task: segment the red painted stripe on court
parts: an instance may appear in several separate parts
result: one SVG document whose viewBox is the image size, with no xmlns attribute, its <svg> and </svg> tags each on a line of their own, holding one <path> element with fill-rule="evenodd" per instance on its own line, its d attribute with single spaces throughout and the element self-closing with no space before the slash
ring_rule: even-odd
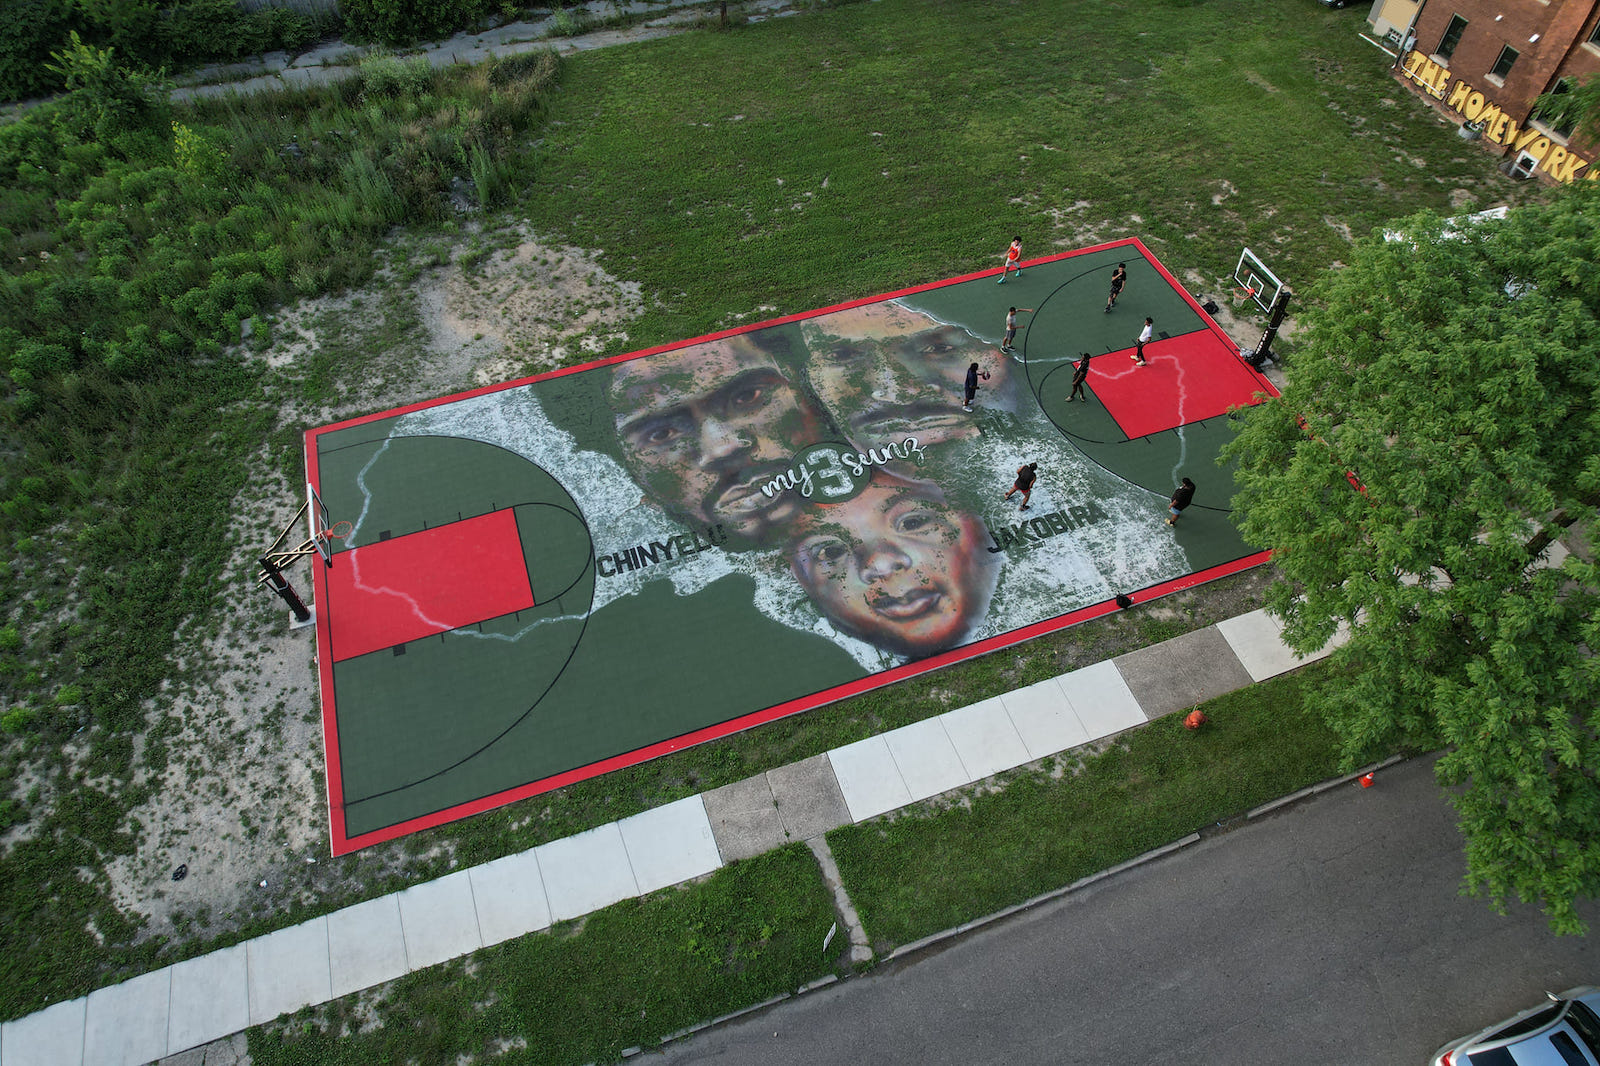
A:
<svg viewBox="0 0 1600 1066">
<path fill-rule="evenodd" d="M 1224 414 L 1231 406 L 1251 404 L 1253 393 L 1277 394 L 1269 381 L 1243 361 L 1236 348 L 1206 329 L 1166 339 L 1153 340 L 1145 346 L 1146 367 L 1139 367 L 1132 358 L 1134 347 L 1092 358 L 1088 384 L 1130 440 Z"/>
<path fill-rule="evenodd" d="M 535 606 L 527 566 L 513 510 L 498 511 L 390 540 L 371 543 L 338 554 L 327 576 L 332 650 L 337 662 Z"/>
</svg>

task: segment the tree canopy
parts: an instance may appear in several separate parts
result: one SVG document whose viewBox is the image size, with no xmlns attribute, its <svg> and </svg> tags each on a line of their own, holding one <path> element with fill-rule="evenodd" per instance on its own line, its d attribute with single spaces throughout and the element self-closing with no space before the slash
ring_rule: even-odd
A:
<svg viewBox="0 0 1600 1066">
<path fill-rule="evenodd" d="M 1445 220 L 1425 212 L 1358 243 L 1350 265 L 1328 273 L 1311 293 L 1289 384 L 1281 398 L 1246 411 L 1224 457 L 1239 462 L 1236 510 L 1247 538 L 1273 546 L 1280 575 L 1268 598 L 1291 646 L 1306 652 L 1323 646 L 1341 625 L 1351 630 L 1323 704 L 1351 764 L 1396 744 L 1444 748 L 1438 776 L 1450 789 L 1465 840 L 1468 888 L 1502 910 L 1510 897 L 1541 903 L 1558 932 L 1582 932 L 1573 901 L 1600 891 L 1600 642 L 1595 549 L 1600 495 L 1600 183 L 1581 183 L 1542 205 L 1513 209 L 1503 221 Z"/>
</svg>

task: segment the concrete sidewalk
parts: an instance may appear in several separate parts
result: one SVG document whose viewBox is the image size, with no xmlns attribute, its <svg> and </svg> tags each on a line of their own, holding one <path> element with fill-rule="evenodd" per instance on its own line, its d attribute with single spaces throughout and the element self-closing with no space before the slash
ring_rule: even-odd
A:
<svg viewBox="0 0 1600 1066">
<path fill-rule="evenodd" d="M 550 49 L 563 55 L 669 36 L 685 32 L 717 6 L 704 0 L 629 0 L 613 4 L 610 0 L 590 0 L 541 19 L 509 23 L 475 33 L 462 33 L 448 39 L 401 50 L 402 57 L 419 56 L 435 67 L 477 63 L 492 58 Z M 362 57 L 389 51 L 379 46 L 359 46 L 331 39 L 293 58 L 284 52 L 269 53 L 249 61 L 205 68 L 184 77 L 171 95 L 177 100 L 327 85 L 353 76 Z M 653 16 L 628 27 L 562 36 L 562 19 L 573 20 L 575 11 L 596 22 L 619 16 Z M 792 13 L 789 0 L 755 0 L 744 5 L 744 17 L 751 22 Z"/>
<path fill-rule="evenodd" d="M 195 1048 L 309 1005 L 319 1004 L 630 898 L 711 873 L 726 863 L 867 819 L 1117 733 L 1296 668 L 1333 650 L 1300 659 L 1282 642 L 1277 621 L 1258 611 L 643 813 L 366 902 L 114 985 L 0 1026 L 0 1066 L 134 1066 Z"/>
</svg>

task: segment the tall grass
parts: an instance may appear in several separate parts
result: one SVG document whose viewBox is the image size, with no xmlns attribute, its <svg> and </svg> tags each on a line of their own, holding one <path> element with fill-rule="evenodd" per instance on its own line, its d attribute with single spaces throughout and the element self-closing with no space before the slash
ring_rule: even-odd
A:
<svg viewBox="0 0 1600 1066">
<path fill-rule="evenodd" d="M 559 73 L 554 57 L 481 70 L 434 71 L 418 63 L 374 64 L 352 83 L 328 89 L 198 103 L 171 113 L 156 107 L 148 126 L 123 129 L 108 141 L 77 139 L 55 120 L 73 101 L 37 109 L 0 129 L 0 172 L 4 173 L 0 326 L 0 447 L 8 457 L 0 481 L 0 531 L 14 564 L 0 578 L 0 658 L 0 771 L 37 785 L 6 801 L 0 820 L 28 831 L 0 852 L 0 1014 L 9 1017 L 98 983 L 105 974 L 148 964 L 159 943 L 136 944 L 137 920 L 115 910 L 100 880 L 79 876 L 138 846 L 138 831 L 126 813 L 145 800 L 167 757 L 146 723 L 147 703 L 170 673 L 174 633 L 217 608 L 228 511 L 250 475 L 245 461 L 274 430 L 276 416 L 255 367 L 229 354 L 246 320 L 284 301 L 361 283 L 372 275 L 375 249 L 397 222 L 445 217 L 452 180 L 498 180 L 498 170 L 471 173 L 470 153 L 514 158 L 544 114 L 542 101 Z"/>
</svg>

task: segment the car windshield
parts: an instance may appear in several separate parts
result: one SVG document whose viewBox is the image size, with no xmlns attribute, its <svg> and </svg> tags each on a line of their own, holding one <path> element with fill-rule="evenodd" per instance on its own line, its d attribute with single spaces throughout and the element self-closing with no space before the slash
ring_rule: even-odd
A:
<svg viewBox="0 0 1600 1066">
<path fill-rule="evenodd" d="M 1495 1033 L 1491 1038 L 1496 1041 L 1511 1040 L 1511 1044 L 1469 1053 L 1468 1060 L 1472 1066 L 1596 1066 L 1600 1061 L 1600 1018 L 1581 1002 L 1571 1001 L 1538 1012 Z M 1555 1021 L 1566 1007 L 1565 1017 L 1544 1032 L 1538 1029 Z"/>
<path fill-rule="evenodd" d="M 1582 1001 L 1574 1000 L 1567 1016 L 1567 1020 L 1594 1059 L 1600 1060 L 1600 1018 Z"/>
</svg>

